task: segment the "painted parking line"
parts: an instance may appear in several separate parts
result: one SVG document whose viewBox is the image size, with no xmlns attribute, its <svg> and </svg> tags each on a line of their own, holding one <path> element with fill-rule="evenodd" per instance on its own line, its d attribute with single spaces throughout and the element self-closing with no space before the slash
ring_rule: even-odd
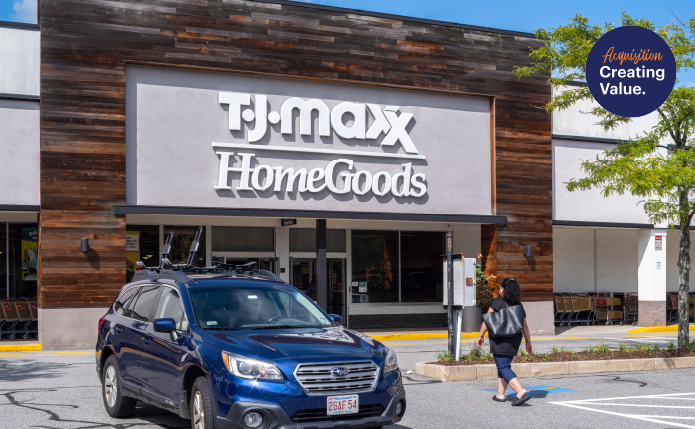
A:
<svg viewBox="0 0 695 429">
<path fill-rule="evenodd" d="M 601 407 L 609 406 L 626 407 L 629 409 L 640 408 L 647 410 L 661 409 L 664 410 L 691 410 L 695 411 L 695 406 L 679 405 L 639 404 L 630 402 L 639 399 L 648 399 L 654 401 L 664 400 L 667 404 L 669 400 L 695 400 L 695 393 L 677 393 L 675 394 L 647 395 L 626 397 L 598 398 L 558 402 L 549 402 L 550 404 L 617 416 L 632 419 L 667 425 L 673 427 L 695 428 L 695 425 L 675 422 L 674 420 L 695 420 L 695 416 L 675 416 L 643 414 L 632 414 L 624 412 L 612 411 Z M 622 401 L 616 403 L 611 401 Z"/>
<path fill-rule="evenodd" d="M 564 388 L 541 385 L 535 385 L 533 386 L 528 386 L 524 389 L 526 389 L 529 396 L 537 395 L 541 395 L 549 393 L 563 393 L 576 392 L 579 390 L 568 389 Z M 505 394 L 515 394 L 514 390 L 508 387 Z M 497 392 L 497 389 L 481 389 L 482 391 Z"/>
</svg>

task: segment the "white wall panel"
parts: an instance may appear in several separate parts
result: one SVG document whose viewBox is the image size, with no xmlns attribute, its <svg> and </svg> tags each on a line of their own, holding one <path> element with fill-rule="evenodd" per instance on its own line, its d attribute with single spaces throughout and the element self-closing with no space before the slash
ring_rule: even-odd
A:
<svg viewBox="0 0 695 429">
<path fill-rule="evenodd" d="M 587 191 L 579 191 L 569 192 L 564 184 L 572 179 L 579 179 L 586 176 L 581 167 L 582 161 L 595 159 L 602 154 L 604 150 L 614 148 L 615 145 L 553 139 L 553 219 L 557 220 L 580 221 L 626 223 L 650 223 L 648 217 L 644 212 L 643 205 L 638 203 L 643 198 L 633 196 L 628 193 L 621 195 L 602 196 L 600 189 L 595 188 Z"/>
<path fill-rule="evenodd" d="M 40 111 L 38 102 L 0 100 L 0 204 L 35 205 L 40 205 Z"/>
<path fill-rule="evenodd" d="M 554 111 L 552 114 L 552 131 L 554 135 L 567 135 L 600 138 L 619 139 L 624 139 L 641 136 L 646 131 L 650 130 L 658 121 L 658 113 L 656 112 L 638 118 L 634 118 L 630 123 L 621 125 L 614 129 L 606 131 L 601 126 L 596 124 L 599 119 L 595 116 L 584 112 L 589 112 L 593 107 L 597 107 L 598 103 L 587 100 L 583 100 L 578 102 L 570 108 L 560 111 Z M 567 89 L 573 89 L 576 87 L 562 87 L 558 90 L 553 89 L 553 95 L 564 92 Z M 664 142 L 669 143 L 674 143 L 670 137 Z"/>
<path fill-rule="evenodd" d="M 637 238 L 638 229 L 626 229 L 596 228 L 596 247 L 594 247 L 594 228 L 566 227 L 555 226 L 553 230 L 554 264 L 554 292 L 573 292 L 577 293 L 588 292 L 637 292 L 638 257 Z"/>
<path fill-rule="evenodd" d="M 7 28 L 0 28 L 0 93 L 27 95 L 33 95 L 38 96 L 40 91 L 40 32 L 36 30 L 31 30 Z"/>
</svg>

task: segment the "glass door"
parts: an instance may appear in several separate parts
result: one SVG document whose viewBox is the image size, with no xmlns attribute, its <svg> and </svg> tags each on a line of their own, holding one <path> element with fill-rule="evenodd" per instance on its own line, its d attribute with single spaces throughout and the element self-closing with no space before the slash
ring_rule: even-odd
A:
<svg viewBox="0 0 695 429">
<path fill-rule="evenodd" d="M 290 271 L 290 284 L 296 287 L 316 302 L 317 299 L 316 277 L 315 270 L 315 259 L 301 258 L 291 258 Z"/>
<path fill-rule="evenodd" d="M 327 262 L 328 267 L 327 272 L 328 276 L 327 293 L 327 312 L 330 314 L 336 314 L 343 317 L 343 323 L 344 325 L 346 320 L 345 307 L 345 299 L 347 290 L 345 280 L 345 259 L 328 259 Z"/>
</svg>

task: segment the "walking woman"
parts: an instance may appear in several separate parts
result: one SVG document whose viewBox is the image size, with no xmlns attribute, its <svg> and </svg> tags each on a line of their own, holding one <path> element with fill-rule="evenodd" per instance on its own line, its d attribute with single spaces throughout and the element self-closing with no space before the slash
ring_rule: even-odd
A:
<svg viewBox="0 0 695 429">
<path fill-rule="evenodd" d="M 520 346 L 523 332 L 527 350 L 530 355 L 533 351 L 529 328 L 526 322 L 526 314 L 520 301 L 521 295 L 520 287 L 517 281 L 511 278 L 505 278 L 498 287 L 498 297 L 492 301 L 488 313 L 496 312 L 501 309 L 516 306 L 522 306 L 521 311 L 523 315 L 523 330 L 516 335 L 506 338 L 494 338 L 491 334 L 489 338 L 491 352 L 498 370 L 498 386 L 497 393 L 492 399 L 499 402 L 506 402 L 505 393 L 508 385 L 514 389 L 517 399 L 511 404 L 515 407 L 526 402 L 530 398 L 511 368 L 512 359 L 517 355 Z M 477 343 L 481 348 L 484 341 L 484 336 L 488 329 L 483 321 Z"/>
</svg>

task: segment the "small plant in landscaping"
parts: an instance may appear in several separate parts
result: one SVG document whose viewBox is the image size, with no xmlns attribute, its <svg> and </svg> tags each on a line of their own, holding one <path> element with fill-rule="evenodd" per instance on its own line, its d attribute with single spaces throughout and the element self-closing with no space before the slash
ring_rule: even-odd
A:
<svg viewBox="0 0 695 429">
<path fill-rule="evenodd" d="M 570 359 L 574 361 L 579 360 L 579 357 L 577 356 L 575 352 L 571 352 L 571 357 Z"/>
<path fill-rule="evenodd" d="M 527 354 L 524 356 L 524 360 L 527 362 L 530 362 L 532 360 L 531 355 Z"/>
<path fill-rule="evenodd" d="M 543 356 L 543 360 L 547 362 L 548 361 L 550 360 L 550 355 L 549 353 L 545 353 Z"/>
<path fill-rule="evenodd" d="M 674 352 L 676 351 L 676 347 L 674 343 L 673 342 L 669 342 L 667 346 L 668 351 L 670 352 Z"/>
<path fill-rule="evenodd" d="M 443 352 L 437 351 L 436 354 L 438 361 L 443 361 L 448 362 L 453 360 L 454 358 L 451 353 L 447 352 L 449 351 Z"/>
<path fill-rule="evenodd" d="M 492 353 L 482 353 L 481 358 L 486 361 L 488 361 L 493 357 Z"/>
<path fill-rule="evenodd" d="M 624 342 L 620 342 L 618 347 L 619 349 L 619 351 L 623 352 L 628 351 L 628 347 Z"/>
<path fill-rule="evenodd" d="M 553 346 L 551 349 L 551 353 L 554 355 L 557 355 L 559 352 L 559 350 L 557 346 Z"/>
<path fill-rule="evenodd" d="M 695 339 L 694 339 L 692 340 L 691 340 L 689 345 L 687 346 L 689 351 L 693 352 L 694 350 L 695 352 Z"/>
<path fill-rule="evenodd" d="M 527 352 L 523 350 L 519 350 L 517 354 L 517 356 L 523 356 L 521 357 L 528 355 L 528 353 Z"/>
</svg>

